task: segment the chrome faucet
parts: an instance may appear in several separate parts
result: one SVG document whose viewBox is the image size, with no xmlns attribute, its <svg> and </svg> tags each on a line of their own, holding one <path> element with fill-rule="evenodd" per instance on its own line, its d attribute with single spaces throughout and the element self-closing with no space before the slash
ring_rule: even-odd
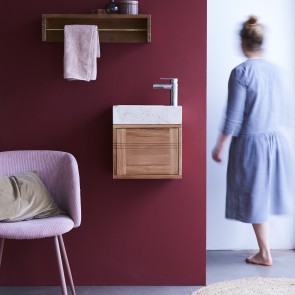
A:
<svg viewBox="0 0 295 295">
<path fill-rule="evenodd" d="M 177 106 L 178 104 L 178 78 L 159 78 L 162 80 L 169 80 L 170 82 L 170 84 L 153 84 L 153 89 L 169 89 L 170 91 L 170 105 L 173 106 Z"/>
</svg>

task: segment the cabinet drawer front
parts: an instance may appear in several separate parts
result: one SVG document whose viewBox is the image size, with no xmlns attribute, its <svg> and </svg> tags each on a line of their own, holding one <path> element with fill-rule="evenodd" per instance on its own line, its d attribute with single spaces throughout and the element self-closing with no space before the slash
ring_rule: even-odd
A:
<svg viewBox="0 0 295 295">
<path fill-rule="evenodd" d="M 119 128 L 115 129 L 115 134 L 114 138 L 116 139 L 114 146 L 116 157 L 113 159 L 116 161 L 114 169 L 117 175 L 179 175 L 180 171 L 179 159 L 180 155 L 180 129 L 175 127 L 169 127 L 159 128 Z"/>
</svg>

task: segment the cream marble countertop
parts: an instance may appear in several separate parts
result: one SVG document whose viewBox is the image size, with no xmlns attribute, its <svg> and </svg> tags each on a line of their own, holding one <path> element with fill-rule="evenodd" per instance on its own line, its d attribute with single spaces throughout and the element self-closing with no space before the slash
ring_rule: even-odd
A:
<svg viewBox="0 0 295 295">
<path fill-rule="evenodd" d="M 182 106 L 175 106 L 153 105 L 114 105 L 113 108 L 113 124 L 182 124 Z"/>
</svg>

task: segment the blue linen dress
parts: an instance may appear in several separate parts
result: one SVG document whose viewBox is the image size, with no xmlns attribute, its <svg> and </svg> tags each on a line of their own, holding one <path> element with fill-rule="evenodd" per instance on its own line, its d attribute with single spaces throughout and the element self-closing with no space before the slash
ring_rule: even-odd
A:
<svg viewBox="0 0 295 295">
<path fill-rule="evenodd" d="M 271 63 L 263 59 L 250 59 L 234 68 L 231 73 L 228 86 L 228 101 L 223 133 L 232 136 L 227 171 L 226 218 L 233 219 L 248 223 L 263 223 L 267 221 L 270 214 L 285 214 L 288 210 L 288 198 L 289 192 L 286 156 L 288 144 L 280 130 L 282 119 L 284 115 L 282 90 L 277 68 Z"/>
</svg>

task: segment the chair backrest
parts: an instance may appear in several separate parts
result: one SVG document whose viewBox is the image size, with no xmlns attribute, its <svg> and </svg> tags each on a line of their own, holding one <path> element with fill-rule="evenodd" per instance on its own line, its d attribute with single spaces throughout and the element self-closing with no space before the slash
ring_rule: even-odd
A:
<svg viewBox="0 0 295 295">
<path fill-rule="evenodd" d="M 74 226 L 78 227 L 81 222 L 80 184 L 79 173 L 77 162 L 73 155 L 65 152 L 41 150 L 28 150 L 24 151 L 12 151 L 0 152 L 0 175 L 6 175 L 8 176 L 31 171 L 37 171 L 39 176 L 51 194 L 57 204 L 70 215 L 74 222 Z"/>
</svg>

